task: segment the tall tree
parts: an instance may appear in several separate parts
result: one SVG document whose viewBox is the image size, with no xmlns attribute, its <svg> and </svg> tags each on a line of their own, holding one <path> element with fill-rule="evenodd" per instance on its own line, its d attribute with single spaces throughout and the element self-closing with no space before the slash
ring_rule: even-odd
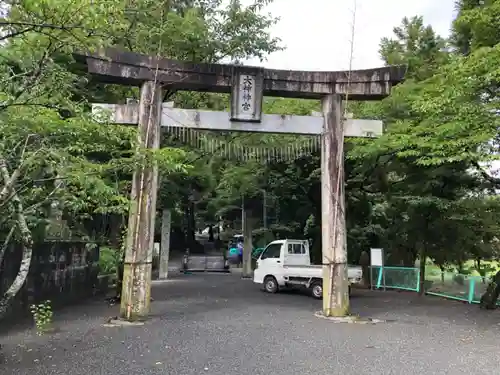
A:
<svg viewBox="0 0 500 375">
<path fill-rule="evenodd" d="M 422 16 L 417 16 L 410 18 L 404 17 L 400 26 L 393 28 L 394 38 L 385 37 L 381 39 L 379 52 L 382 59 L 387 65 L 406 65 L 408 69 L 405 79 L 412 79 L 421 80 L 430 77 L 438 67 L 445 62 L 447 55 L 445 50 L 446 44 L 444 39 L 437 35 L 431 25 L 425 25 Z"/>
<path fill-rule="evenodd" d="M 496 0 L 459 0 L 456 5 L 457 9 L 457 16 L 453 23 L 451 40 L 453 45 L 461 54 L 466 55 L 479 48 L 484 47 L 492 47 L 496 45 L 500 42 L 500 1 Z"/>
<path fill-rule="evenodd" d="M 496 120 L 481 98 L 481 87 L 488 76 L 486 71 L 490 57 L 482 61 L 483 68 L 479 68 L 477 60 L 457 58 L 446 51 L 443 39 L 436 35 L 430 26 L 424 27 L 422 17 L 415 17 L 410 20 L 405 18 L 401 26 L 394 29 L 395 39 L 384 38 L 381 43 L 381 54 L 386 63 L 407 63 L 409 79 L 394 91 L 392 96 L 379 105 L 370 104 L 361 109 L 373 116 L 384 119 L 386 123 L 386 133 L 375 141 L 354 149 L 350 156 L 386 163 L 383 168 L 385 194 L 384 236 L 389 247 L 404 250 L 398 257 L 412 261 L 419 252 L 421 260 L 428 256 L 442 258 L 443 249 L 435 245 L 441 242 L 443 233 L 452 233 L 444 230 L 444 224 L 457 208 L 456 201 L 466 203 L 467 194 L 481 188 L 480 181 L 470 172 L 471 162 L 486 157 L 484 146 L 493 135 L 492 131 Z M 452 235 L 448 234 L 446 241 L 456 243 Z M 454 225 L 460 226 L 463 222 L 454 220 Z M 470 82 L 472 66 L 474 79 Z M 434 233 L 433 228 L 442 228 Z M 475 235 L 471 241 L 479 240 Z"/>
</svg>

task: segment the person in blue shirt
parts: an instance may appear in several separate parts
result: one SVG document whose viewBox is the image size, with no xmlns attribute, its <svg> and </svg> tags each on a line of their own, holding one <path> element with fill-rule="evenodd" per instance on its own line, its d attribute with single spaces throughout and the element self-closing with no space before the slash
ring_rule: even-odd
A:
<svg viewBox="0 0 500 375">
<path fill-rule="evenodd" d="M 231 264 L 238 264 L 239 260 L 239 250 L 236 242 L 232 241 L 231 241 L 229 245 L 228 257 L 230 260 Z"/>
<path fill-rule="evenodd" d="M 238 251 L 238 262 L 241 266 L 243 262 L 243 242 L 239 241 L 237 245 Z"/>
</svg>

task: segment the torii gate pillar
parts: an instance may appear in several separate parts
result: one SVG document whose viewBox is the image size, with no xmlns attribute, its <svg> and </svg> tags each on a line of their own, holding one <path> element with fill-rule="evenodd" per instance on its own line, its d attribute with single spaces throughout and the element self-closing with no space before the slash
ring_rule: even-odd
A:
<svg viewBox="0 0 500 375">
<path fill-rule="evenodd" d="M 346 316 L 349 312 L 349 285 L 347 269 L 347 234 L 345 216 L 344 165 L 343 141 L 344 143 L 342 100 L 340 95 L 326 95 L 322 100 L 322 107 L 324 126 L 324 132 L 321 138 L 321 211 L 322 249 L 323 279 L 323 315 L 328 316 Z"/>
<path fill-rule="evenodd" d="M 154 238 L 158 181 L 158 168 L 155 162 L 145 157 L 141 159 L 133 174 L 126 242 L 120 313 L 121 317 L 129 321 L 146 319 L 149 313 L 151 297 L 150 298 L 152 270 L 152 254 L 154 246 Z M 153 81 L 147 81 L 142 84 L 140 91 L 140 99 L 138 113 L 138 147 L 142 149 L 150 149 L 155 150 L 159 149 L 161 132 L 160 127 L 163 93 L 161 84 Z"/>
<path fill-rule="evenodd" d="M 403 80 L 405 67 L 388 67 L 348 72 L 305 72 L 273 70 L 253 67 L 218 64 L 205 64 L 187 63 L 114 50 L 106 50 L 97 54 L 75 56 L 87 63 L 88 71 L 102 82 L 141 86 L 141 100 L 138 111 L 133 105 L 119 106 L 106 106 L 112 111 L 110 122 L 126 124 L 139 124 L 139 141 L 143 147 L 155 149 L 159 147 L 159 137 L 150 138 L 148 134 L 159 134 L 160 126 L 184 126 L 201 129 L 299 134 L 322 134 L 321 165 L 323 281 L 323 313 L 327 316 L 345 316 L 349 311 L 345 210 L 343 154 L 343 136 L 373 136 L 373 130 L 367 131 L 362 129 L 374 126 L 371 121 L 342 119 L 342 97 L 347 95 L 353 100 L 379 100 L 389 95 L 392 86 Z M 144 166 L 134 174 L 132 198 L 134 210 L 130 214 L 126 261 L 130 270 L 130 279 L 124 280 L 121 317 L 129 320 L 146 316 L 149 311 L 149 295 L 151 276 L 151 262 L 148 254 L 152 252 L 157 180 L 157 171 L 154 166 Z M 161 85 L 168 86 L 169 90 L 184 90 L 232 93 L 231 113 L 189 110 L 174 110 L 160 104 Z M 323 119 L 312 116 L 261 115 L 262 95 L 322 100 Z M 375 120 L 375 128 L 382 128 L 381 123 Z M 143 291 L 134 292 L 135 288 Z"/>
</svg>

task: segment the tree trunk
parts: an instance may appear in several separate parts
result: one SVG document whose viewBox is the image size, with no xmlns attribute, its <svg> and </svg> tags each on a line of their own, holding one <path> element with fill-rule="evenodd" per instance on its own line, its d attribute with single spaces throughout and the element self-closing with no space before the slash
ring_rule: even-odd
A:
<svg viewBox="0 0 500 375">
<path fill-rule="evenodd" d="M 363 251 L 360 256 L 359 263 L 362 268 L 362 277 L 364 285 L 369 288 L 371 287 L 370 272 L 370 256 L 367 251 Z"/>
<path fill-rule="evenodd" d="M 420 252 L 419 259 L 420 259 L 419 266 L 420 270 L 419 289 L 419 295 L 421 296 L 425 294 L 425 279 L 426 259 L 426 252 L 425 245 L 422 245 Z"/>
<path fill-rule="evenodd" d="M 209 230 L 208 235 L 209 233 L 209 237 L 208 241 L 210 242 L 214 242 L 214 234 L 213 225 L 209 225 Z"/>
<path fill-rule="evenodd" d="M 24 214 L 22 202 L 20 200 L 12 185 L 7 185 L 10 183 L 11 179 L 5 163 L 1 163 L 0 170 L 5 186 L 9 186 L 9 192 L 11 196 L 11 200 L 14 207 L 17 223 L 21 236 L 23 248 L 22 258 L 18 273 L 12 284 L 4 294 L 0 302 L 0 319 L 6 314 L 11 302 L 13 299 L 21 289 L 25 282 L 28 275 L 31 264 L 33 243 L 32 234 L 28 226 Z"/>
<path fill-rule="evenodd" d="M 4 241 L 2 248 L 0 248 L 0 270 L 3 260 L 3 259 L 10 243 L 10 241 L 13 235 L 16 228 L 16 226 L 13 226 L 9 232 L 7 236 Z"/>
<path fill-rule="evenodd" d="M 482 282 L 485 283 L 486 281 L 486 274 L 485 270 L 482 269 L 481 259 L 479 256 L 476 260 L 476 268 L 482 279 Z"/>
<path fill-rule="evenodd" d="M 32 246 L 23 245 L 23 251 L 21 264 L 17 275 L 15 279 L 10 287 L 4 294 L 0 302 L 0 320 L 4 317 L 7 312 L 12 300 L 17 294 L 21 289 L 25 282 L 27 278 L 31 264 L 32 254 Z"/>
<path fill-rule="evenodd" d="M 195 204 L 193 201 L 189 201 L 188 216 L 188 247 L 190 248 L 191 252 L 196 246 L 195 241 L 196 243 L 196 237 L 195 235 L 196 231 L 195 210 Z"/>
<path fill-rule="evenodd" d="M 117 266 L 117 271 L 116 290 L 115 288 L 116 293 L 115 300 L 120 302 L 121 298 L 123 283 L 124 267 L 125 259 L 125 253 L 123 253 L 123 255 L 120 260 Z"/>
<path fill-rule="evenodd" d="M 406 248 L 402 248 L 403 253 L 402 258 L 403 267 L 407 267 L 414 268 L 415 266 L 416 257 L 416 253 L 413 249 L 409 247 L 404 247 Z"/>
</svg>

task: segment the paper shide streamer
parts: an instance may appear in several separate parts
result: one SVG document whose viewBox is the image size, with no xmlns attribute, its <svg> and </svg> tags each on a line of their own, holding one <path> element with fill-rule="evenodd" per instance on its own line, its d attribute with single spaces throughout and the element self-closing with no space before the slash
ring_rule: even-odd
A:
<svg viewBox="0 0 500 375">
<path fill-rule="evenodd" d="M 164 136 L 168 139 L 167 143 L 179 143 L 199 150 L 207 154 L 238 162 L 255 161 L 266 163 L 286 162 L 295 160 L 316 153 L 320 148 L 320 136 L 294 136 L 291 143 L 281 144 L 277 141 L 261 142 L 257 145 L 248 138 L 249 133 L 243 133 L 239 134 L 224 132 L 226 133 L 199 130 L 185 127 L 166 127 L 164 131 Z"/>
</svg>

